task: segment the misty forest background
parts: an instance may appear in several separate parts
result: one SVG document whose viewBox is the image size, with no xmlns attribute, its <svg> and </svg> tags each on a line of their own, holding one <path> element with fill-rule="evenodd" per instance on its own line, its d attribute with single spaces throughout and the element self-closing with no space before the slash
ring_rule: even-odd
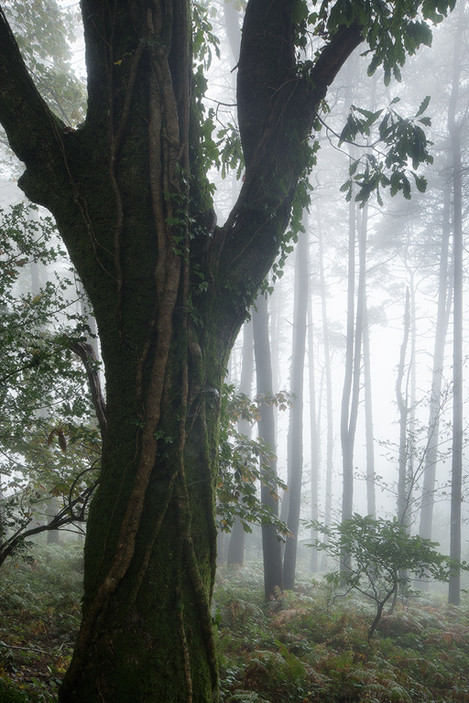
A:
<svg viewBox="0 0 469 703">
<path fill-rule="evenodd" d="M 318 164 L 300 189 L 293 216 L 292 233 L 235 345 L 227 371 L 220 453 L 218 571 L 213 618 L 217 626 L 223 701 L 469 701 L 469 617 L 464 560 L 468 559 L 467 382 L 467 244 L 469 144 L 469 5 L 459 1 L 451 16 L 435 28 L 432 46 L 418 51 L 403 67 L 401 81 L 385 81 L 380 71 L 367 77 L 368 58 L 356 51 L 330 90 L 312 141 Z M 99 476 L 101 375 L 95 324 L 86 297 L 46 212 L 26 204 L 15 182 L 22 170 L 0 134 L 0 346 L 0 535 L 0 698 L 9 701 L 50 701 L 68 664 L 78 621 L 83 540 L 88 504 Z M 84 62 L 77 3 L 8 0 L 2 4 L 41 92 L 72 130 L 84 117 Z M 239 191 L 243 171 L 235 108 L 235 75 L 243 2 L 194 3 L 201 41 L 209 37 L 202 62 L 209 78 L 205 126 L 219 144 L 218 167 L 209 175 L 216 185 L 219 220 L 223 222 Z M 377 176 L 372 193 L 352 179 L 383 160 L 385 130 L 394 125 L 405 139 L 409 123 L 425 131 L 431 156 L 409 180 L 402 176 L 385 191 Z M 403 548 L 405 536 L 416 537 L 417 561 L 392 565 L 390 596 L 383 602 L 383 583 L 366 582 L 374 551 L 396 539 L 390 560 Z M 339 525 L 343 522 L 363 536 L 362 546 L 349 541 L 344 551 Z M 435 559 L 425 539 L 454 562 Z M 369 630 L 378 609 L 377 633 Z M 368 550 L 358 574 L 363 544 Z"/>
</svg>

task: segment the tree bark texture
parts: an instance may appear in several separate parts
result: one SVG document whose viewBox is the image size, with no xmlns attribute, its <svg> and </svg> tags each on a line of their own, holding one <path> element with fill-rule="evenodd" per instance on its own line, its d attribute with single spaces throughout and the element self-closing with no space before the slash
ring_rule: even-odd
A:
<svg viewBox="0 0 469 703">
<path fill-rule="evenodd" d="M 59 695 L 63 703 L 183 702 L 206 703 L 217 699 L 217 669 L 209 609 L 215 568 L 216 535 L 214 515 L 220 391 L 229 351 L 256 292 L 274 259 L 289 217 L 293 193 L 306 161 L 304 145 L 320 102 L 344 61 L 363 38 L 356 24 L 338 29 L 325 44 L 307 77 L 296 70 L 294 42 L 293 0 L 250 0 L 247 7 L 238 70 L 239 119 L 246 169 L 240 196 L 224 226 L 213 230 L 213 209 L 205 176 L 206 166 L 198 134 L 200 113 L 192 86 L 189 0 L 144 0 L 140 2 L 107 3 L 102 0 L 82 0 L 88 81 L 88 110 L 85 124 L 72 131 L 47 107 L 26 69 L 4 14 L 0 9 L 0 118 L 14 151 L 27 167 L 19 183 L 30 199 L 48 208 L 56 218 L 57 226 L 90 299 L 98 326 L 106 381 L 106 416 L 100 484 L 90 511 L 85 552 L 83 616 L 73 659 Z"/>
</svg>

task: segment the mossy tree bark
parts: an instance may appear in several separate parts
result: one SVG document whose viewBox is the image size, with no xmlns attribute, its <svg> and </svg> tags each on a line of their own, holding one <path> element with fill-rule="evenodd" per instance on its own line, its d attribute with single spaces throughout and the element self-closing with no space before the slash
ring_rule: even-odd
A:
<svg viewBox="0 0 469 703">
<path fill-rule="evenodd" d="M 106 377 L 107 408 L 100 484 L 90 512 L 85 553 L 83 618 L 72 662 L 59 696 L 66 703 L 148 701 L 165 703 L 213 701 L 217 699 L 217 672 L 209 609 L 215 566 L 214 496 L 216 479 L 219 392 L 229 351 L 247 310 L 274 259 L 286 225 L 296 184 L 306 162 L 305 144 L 318 106 L 341 65 L 361 40 L 361 32 L 355 24 L 338 29 L 328 40 L 307 77 L 296 70 L 294 45 L 293 0 L 250 0 L 247 7 L 239 65 L 239 119 L 247 170 L 240 197 L 226 223 L 212 232 L 213 213 L 205 178 L 197 127 L 197 106 L 192 93 L 190 43 L 190 2 L 181 0 L 106 3 L 101 0 L 82 0 L 88 79 L 88 112 L 85 124 L 73 131 L 48 109 L 27 72 L 6 19 L 0 9 L 0 117 L 14 151 L 27 167 L 19 183 L 30 199 L 49 208 L 92 303 L 98 325 Z"/>
</svg>

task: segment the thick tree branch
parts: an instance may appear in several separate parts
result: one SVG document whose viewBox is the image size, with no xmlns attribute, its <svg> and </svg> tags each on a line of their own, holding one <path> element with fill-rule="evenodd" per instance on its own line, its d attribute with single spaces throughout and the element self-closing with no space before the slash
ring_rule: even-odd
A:
<svg viewBox="0 0 469 703">
<path fill-rule="evenodd" d="M 218 276 L 220 285 L 230 289 L 231 295 L 221 297 L 227 303 L 226 317 L 232 320 L 233 306 L 237 306 L 240 314 L 253 299 L 276 256 L 289 219 L 292 201 L 298 180 L 307 165 L 308 159 L 307 143 L 316 114 L 329 86 L 346 60 L 363 39 L 361 28 L 356 25 L 340 28 L 323 48 L 308 77 L 300 76 L 292 59 L 293 47 L 293 34 L 287 28 L 282 35 L 278 20 L 282 12 L 279 4 L 259 0 L 255 4 L 257 9 L 262 6 L 265 13 L 264 22 L 257 11 L 254 17 L 255 27 L 249 26 L 250 14 L 246 15 L 241 52 L 238 86 L 240 125 L 246 157 L 246 175 L 240 195 L 227 221 L 214 238 L 212 252 L 212 277 Z M 275 28 L 276 42 L 268 40 L 265 52 L 259 49 L 262 36 L 260 26 L 269 27 L 270 5 L 277 5 L 277 14 Z M 282 64 L 281 83 L 272 84 L 272 65 L 273 61 Z M 254 77 L 247 71 L 255 56 L 257 61 Z M 278 50 L 275 59 L 276 44 L 289 44 L 291 49 Z M 264 32 L 275 32 L 272 26 Z"/>
<path fill-rule="evenodd" d="M 22 58 L 17 44 L 2 8 L 0 6 L 0 120 L 6 131 L 10 145 L 15 153 L 28 167 L 35 161 L 56 161 L 60 154 L 59 142 L 57 138 L 57 132 L 63 132 L 65 125 L 51 111 L 39 93 L 30 76 Z"/>
<path fill-rule="evenodd" d="M 282 86 L 294 76 L 295 66 L 294 41 L 294 25 L 292 21 L 292 0 L 251 0 L 247 6 L 243 29 L 238 68 L 238 84 L 237 88 L 238 108 L 238 116 L 246 166 L 248 169 L 269 122 L 270 115 Z"/>
</svg>

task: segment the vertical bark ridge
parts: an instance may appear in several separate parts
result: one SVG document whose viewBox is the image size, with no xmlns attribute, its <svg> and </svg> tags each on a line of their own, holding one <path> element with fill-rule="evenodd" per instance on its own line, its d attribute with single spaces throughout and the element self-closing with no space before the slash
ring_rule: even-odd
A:
<svg viewBox="0 0 469 703">
<path fill-rule="evenodd" d="M 122 195 L 119 186 L 116 170 L 120 147 L 129 118 L 132 99 L 134 95 L 134 88 L 138 69 L 143 51 L 143 44 L 140 43 L 131 61 L 128 84 L 125 95 L 123 108 L 117 129 L 114 127 L 113 92 L 112 80 L 114 65 L 112 54 L 109 71 L 109 108 L 110 148 L 109 174 L 112 188 L 116 202 L 116 220 L 114 232 L 114 264 L 117 286 L 119 323 L 122 327 L 122 310 L 123 280 L 121 258 L 121 240 L 124 224 L 124 211 Z M 112 53 L 112 41 L 109 49 Z"/>
</svg>

